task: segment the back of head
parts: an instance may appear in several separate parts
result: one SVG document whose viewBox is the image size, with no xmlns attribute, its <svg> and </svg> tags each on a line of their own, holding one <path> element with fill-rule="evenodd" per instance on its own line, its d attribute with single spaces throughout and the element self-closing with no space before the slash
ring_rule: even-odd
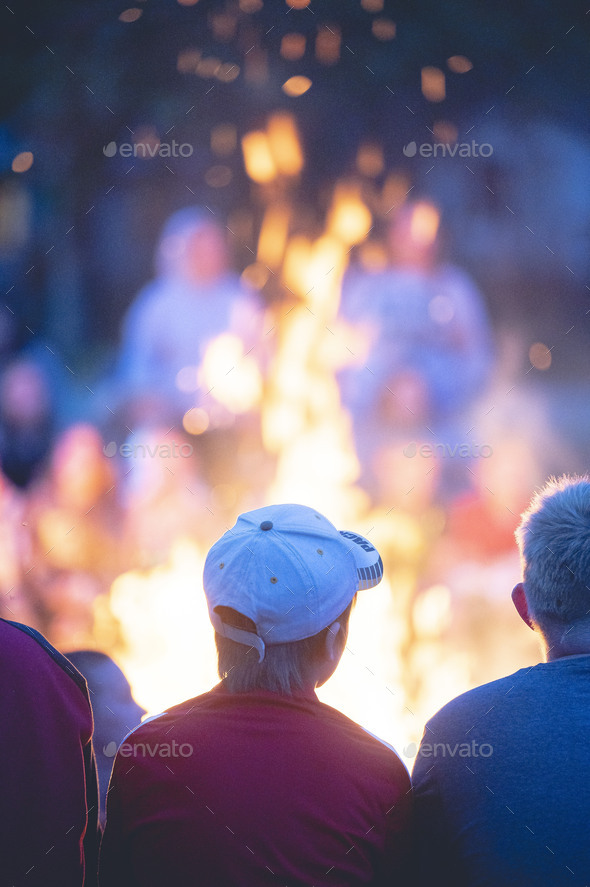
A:
<svg viewBox="0 0 590 887">
<path fill-rule="evenodd" d="M 266 646 L 264 659 L 260 661 L 257 648 L 234 641 L 216 631 L 215 639 L 218 656 L 218 673 L 229 693 L 249 692 L 263 690 L 289 695 L 316 685 L 321 676 L 326 652 L 327 634 L 336 631 L 330 625 L 309 638 Z M 225 624 L 245 631 L 256 632 L 255 622 L 230 608 L 218 607 L 217 611 Z M 334 657 L 334 667 L 339 661 L 347 635 L 349 618 L 353 602 L 344 611 L 336 621 L 341 631 Z"/>
<path fill-rule="evenodd" d="M 556 479 L 552 478 L 541 491 L 536 494 L 522 518 L 516 534 L 522 561 L 524 586 L 531 615 L 537 620 L 551 619 L 568 624 L 590 616 L 590 477 L 563 477 Z"/>
<path fill-rule="evenodd" d="M 211 213 L 201 207 L 188 207 L 174 213 L 165 224 L 158 244 L 156 256 L 156 270 L 159 276 L 185 279 L 196 284 L 212 282 L 228 271 L 228 252 L 224 230 Z"/>
<path fill-rule="evenodd" d="M 274 505 L 241 515 L 233 528 L 225 533 L 209 552 L 204 569 L 204 586 L 211 621 L 216 631 L 220 676 L 229 692 L 243 692 L 263 689 L 286 694 L 311 689 L 325 682 L 336 666 L 344 649 L 351 606 L 358 590 L 379 584 L 382 574 L 382 562 L 376 549 L 363 537 L 351 532 L 339 532 L 328 520 L 313 509 L 299 505 Z"/>
</svg>

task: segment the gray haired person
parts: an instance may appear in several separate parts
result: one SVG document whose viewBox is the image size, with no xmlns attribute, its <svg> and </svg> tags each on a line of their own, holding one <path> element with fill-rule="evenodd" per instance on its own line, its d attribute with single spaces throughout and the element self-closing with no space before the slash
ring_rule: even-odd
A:
<svg viewBox="0 0 590 887">
<path fill-rule="evenodd" d="M 539 635 L 545 661 L 472 690 L 449 702 L 428 722 L 413 770 L 419 884 L 446 887 L 576 887 L 590 883 L 590 760 L 587 747 L 590 734 L 590 477 L 564 477 L 550 480 L 542 491 L 535 495 L 516 532 L 524 577 L 512 590 L 512 600 L 521 619 Z"/>
</svg>

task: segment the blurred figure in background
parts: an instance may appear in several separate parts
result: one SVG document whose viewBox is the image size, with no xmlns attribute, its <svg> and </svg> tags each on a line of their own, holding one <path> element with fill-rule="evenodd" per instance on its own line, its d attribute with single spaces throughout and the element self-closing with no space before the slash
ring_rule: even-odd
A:
<svg viewBox="0 0 590 887">
<path fill-rule="evenodd" d="M 53 450 L 46 473 L 31 489 L 25 516 L 30 547 L 23 565 L 24 591 L 36 614 L 34 624 L 58 646 L 68 635 L 61 624 L 64 620 L 73 634 L 68 645 L 88 643 L 92 632 L 94 602 L 124 567 L 123 551 L 120 542 L 121 515 L 114 491 L 115 475 L 112 465 L 103 452 L 103 443 L 99 433 L 92 425 L 80 424 L 71 427 L 59 437 Z"/>
<path fill-rule="evenodd" d="M 122 671 L 110 657 L 101 652 L 93 650 L 79 650 L 65 654 L 69 660 L 87 680 L 94 720 L 94 734 L 93 739 L 97 766 L 100 798 L 101 824 L 106 821 L 106 799 L 113 762 L 117 749 L 127 733 L 139 725 L 146 712 L 133 698 L 130 685 Z"/>
<path fill-rule="evenodd" d="M 405 205 L 393 219 L 388 233 L 389 267 L 379 273 L 367 273 L 352 269 L 344 280 L 340 317 L 350 327 L 350 349 L 354 354 L 350 364 L 339 374 L 342 402 L 351 415 L 357 451 L 365 470 L 364 482 L 373 494 L 378 494 L 379 480 L 375 462 L 383 459 L 383 450 L 394 444 L 402 447 L 413 439 L 461 443 L 465 431 L 459 421 L 485 387 L 492 367 L 492 351 L 489 323 L 482 298 L 473 281 L 459 269 L 440 260 L 440 211 L 432 203 L 420 201 Z"/>
<path fill-rule="evenodd" d="M 216 531 L 210 529 L 211 514 L 206 507 L 209 501 L 207 488 L 202 481 L 201 459 L 195 451 L 200 439 L 185 434 L 181 431 L 160 426 L 137 428 L 120 449 L 124 455 L 119 462 L 120 479 L 116 492 L 124 513 L 122 542 L 130 561 L 139 567 L 151 567 L 166 560 L 174 543 L 181 538 L 201 539 Z"/>
<path fill-rule="evenodd" d="M 145 418 L 145 412 L 157 418 L 180 418 L 189 408 L 199 406 L 209 414 L 211 426 L 224 419 L 216 403 L 216 393 L 207 394 L 215 385 L 215 380 L 204 378 L 204 364 L 208 347 L 222 334 L 233 335 L 242 347 L 242 356 L 258 343 L 262 332 L 262 306 L 257 296 L 245 289 L 237 276 L 229 269 L 229 252 L 224 232 L 211 213 L 197 206 L 175 212 L 165 224 L 156 254 L 156 278 L 146 285 L 131 306 L 124 322 L 119 365 L 116 382 L 122 389 L 123 396 L 134 401 L 133 419 Z M 233 365 L 229 362 L 219 370 L 222 377 Z"/>
<path fill-rule="evenodd" d="M 113 433 L 125 437 L 138 426 L 145 427 L 164 424 L 182 426 L 189 434 L 202 436 L 203 470 L 211 484 L 228 482 L 239 473 L 240 450 L 248 439 L 260 440 L 259 410 L 267 348 L 264 344 L 264 309 L 259 297 L 244 287 L 237 275 L 230 270 L 229 253 L 225 232 L 210 213 L 196 206 L 177 211 L 165 224 L 156 255 L 156 277 L 139 294 L 129 310 L 124 322 L 118 369 L 111 383 L 112 403 L 118 405 L 119 426 Z"/>
<path fill-rule="evenodd" d="M 16 486 L 24 488 L 38 476 L 50 451 L 55 431 L 50 386 L 42 367 L 32 359 L 16 358 L 4 371 L 0 379 L 0 463 L 5 474 Z"/>
</svg>

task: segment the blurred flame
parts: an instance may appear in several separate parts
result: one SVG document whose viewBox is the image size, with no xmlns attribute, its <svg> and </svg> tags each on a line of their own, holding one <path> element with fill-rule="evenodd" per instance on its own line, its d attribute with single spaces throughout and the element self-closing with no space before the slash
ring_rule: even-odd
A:
<svg viewBox="0 0 590 887">
<path fill-rule="evenodd" d="M 451 596 L 448 588 L 443 585 L 434 585 L 421 594 L 415 601 L 413 609 L 413 617 L 414 625 L 421 634 L 436 637 L 449 627 L 451 619 Z"/>
<path fill-rule="evenodd" d="M 234 414 L 241 414 L 250 411 L 260 402 L 262 390 L 262 380 L 256 361 L 250 355 L 245 355 L 242 340 L 236 336 L 228 333 L 217 337 L 207 347 L 199 374 L 200 384 L 211 396 Z"/>
<path fill-rule="evenodd" d="M 251 131 L 242 137 L 242 147 L 246 171 L 250 178 L 257 183 L 263 184 L 271 181 L 277 176 L 277 168 L 270 147 L 268 136 L 264 131 Z"/>
<path fill-rule="evenodd" d="M 217 682 L 214 636 L 208 617 L 206 602 L 201 584 L 204 554 L 193 541 L 180 539 L 175 543 L 167 563 L 148 571 L 134 570 L 120 575 L 112 585 L 110 595 L 111 610 L 120 623 L 125 636 L 125 646 L 118 654 L 118 659 L 130 682 L 135 699 L 151 714 L 159 713 L 168 707 L 207 690 Z"/>
<path fill-rule="evenodd" d="M 280 265 L 284 254 L 288 233 L 290 217 L 290 209 L 286 204 L 274 203 L 268 206 L 264 215 L 259 238 L 257 256 L 258 262 L 271 268 L 275 268 Z"/>
<path fill-rule="evenodd" d="M 371 228 L 371 214 L 361 197 L 359 187 L 354 185 L 339 183 L 335 189 L 330 210 L 328 216 L 328 230 L 344 244 L 350 246 L 363 240 Z"/>
<path fill-rule="evenodd" d="M 303 157 L 296 125 L 293 115 L 288 113 L 275 113 L 270 118 L 267 129 L 267 135 L 269 147 L 276 166 L 281 173 L 288 176 L 295 176 L 300 172 L 303 166 Z"/>
<path fill-rule="evenodd" d="M 413 210 L 410 228 L 411 236 L 412 240 L 421 245 L 429 245 L 435 242 L 438 232 L 440 217 L 440 213 L 433 205 L 425 203 L 418 203 Z"/>
</svg>

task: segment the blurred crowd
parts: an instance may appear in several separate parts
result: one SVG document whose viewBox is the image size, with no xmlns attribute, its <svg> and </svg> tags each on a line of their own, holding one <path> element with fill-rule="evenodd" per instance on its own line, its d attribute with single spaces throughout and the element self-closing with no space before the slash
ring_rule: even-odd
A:
<svg viewBox="0 0 590 887">
<path fill-rule="evenodd" d="M 109 590 L 116 577 L 132 569 L 149 570 L 165 562 L 179 538 L 207 547 L 241 511 L 262 505 L 275 479 L 280 453 L 267 441 L 291 435 L 288 415 L 276 410 L 302 382 L 300 427 L 318 392 L 281 353 L 288 341 L 303 355 L 307 347 L 334 385 L 336 408 L 344 417 L 357 467 L 351 483 L 360 494 L 355 507 L 374 522 L 396 589 L 398 614 L 407 628 L 400 647 L 413 674 L 420 672 L 431 641 L 447 632 L 464 660 L 463 643 L 477 643 L 481 633 L 465 630 L 486 621 L 505 586 L 504 558 L 514 571 L 513 531 L 531 490 L 553 466 L 537 462 L 518 405 L 489 419 L 501 368 L 484 298 L 470 277 L 445 259 L 440 213 L 432 201 L 420 200 L 404 204 L 369 248 L 353 250 L 340 279 L 331 333 L 341 348 L 306 343 L 299 325 L 284 333 L 305 303 L 288 291 L 283 299 L 269 299 L 252 284 L 255 277 L 234 274 L 226 231 L 205 208 L 180 209 L 165 224 L 157 247 L 154 278 L 138 294 L 125 317 L 117 357 L 92 389 L 93 412 L 82 421 L 61 423 L 54 404 L 63 398 L 54 364 L 42 362 L 39 349 L 12 356 L 0 377 L 1 543 L 0 571 L 1 615 L 35 626 L 59 649 L 125 648 L 125 631 L 110 608 Z M 418 617 L 425 603 L 441 616 L 436 625 Z M 338 440 L 322 455 L 328 462 L 338 460 Z M 269 389 L 274 393 L 275 413 L 266 414 Z M 553 454 L 563 445 L 554 439 Z"/>
</svg>

